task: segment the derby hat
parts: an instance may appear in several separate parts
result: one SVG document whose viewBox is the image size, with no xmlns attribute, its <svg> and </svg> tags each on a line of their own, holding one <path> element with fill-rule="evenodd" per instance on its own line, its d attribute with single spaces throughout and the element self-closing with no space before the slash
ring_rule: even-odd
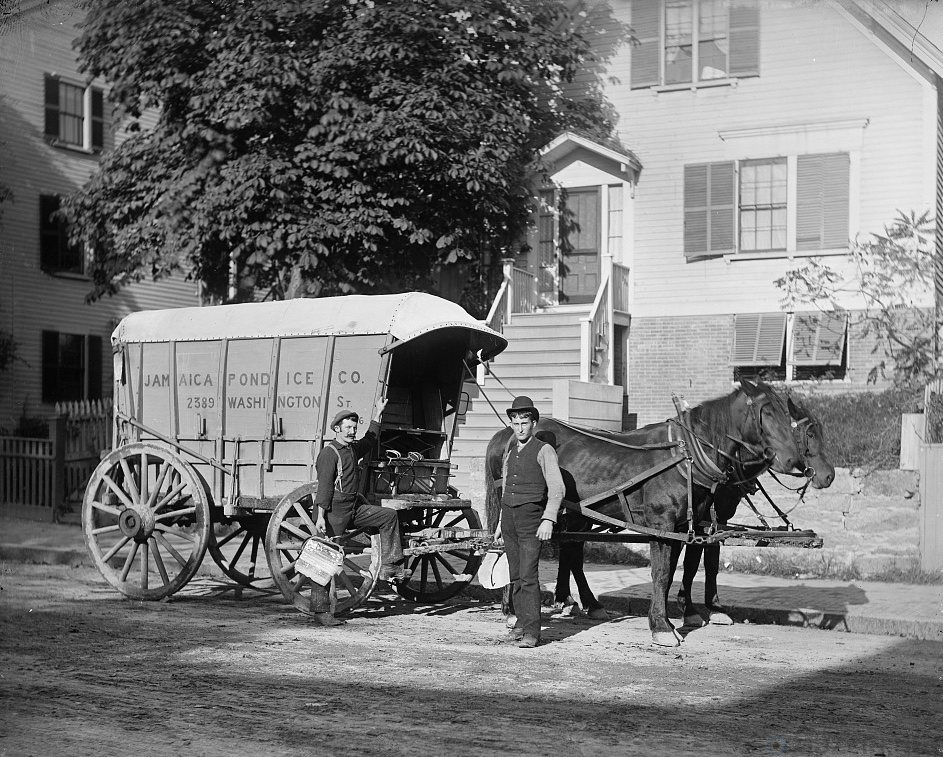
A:
<svg viewBox="0 0 943 757">
<path fill-rule="evenodd" d="M 359 416 L 356 412 L 349 410 L 344 411 L 342 410 L 335 415 L 331 423 L 331 427 L 332 429 L 339 425 L 344 419 L 351 418 L 359 423 Z"/>
<path fill-rule="evenodd" d="M 533 402 L 529 396 L 522 395 L 515 398 L 512 403 L 511 407 L 506 410 L 506 412 L 509 418 L 515 413 L 527 411 L 532 413 L 535 421 L 539 421 L 539 412 L 534 406 Z"/>
</svg>

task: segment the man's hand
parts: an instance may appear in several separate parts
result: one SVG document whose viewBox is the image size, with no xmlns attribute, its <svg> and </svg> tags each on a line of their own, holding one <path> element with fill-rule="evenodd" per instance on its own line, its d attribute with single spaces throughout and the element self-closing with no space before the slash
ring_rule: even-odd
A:
<svg viewBox="0 0 943 757">
<path fill-rule="evenodd" d="M 379 422 L 383 411 L 388 402 L 388 398 L 379 398 L 375 406 L 373 417 L 373 421 Z"/>
<path fill-rule="evenodd" d="M 314 525 L 314 532 L 316 536 L 322 537 L 326 535 L 327 527 L 324 511 L 318 508 L 318 515 Z"/>
<path fill-rule="evenodd" d="M 551 538 L 554 524 L 548 520 L 542 520 L 537 530 L 536 537 L 542 541 L 546 541 Z"/>
</svg>

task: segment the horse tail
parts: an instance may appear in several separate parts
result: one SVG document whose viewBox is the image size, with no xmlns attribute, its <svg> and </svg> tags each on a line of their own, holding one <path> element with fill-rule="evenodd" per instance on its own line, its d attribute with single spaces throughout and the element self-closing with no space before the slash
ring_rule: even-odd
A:
<svg viewBox="0 0 943 757">
<path fill-rule="evenodd" d="M 506 432 L 502 431 L 494 435 L 488 444 L 484 461 L 485 501 L 485 511 L 487 522 L 487 527 L 492 533 L 496 530 L 500 517 L 501 499 L 498 487 L 503 448 L 501 441 Z"/>
</svg>

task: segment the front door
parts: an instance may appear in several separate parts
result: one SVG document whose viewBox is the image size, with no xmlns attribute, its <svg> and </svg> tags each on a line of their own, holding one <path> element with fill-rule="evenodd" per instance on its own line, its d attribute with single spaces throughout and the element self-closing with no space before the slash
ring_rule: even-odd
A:
<svg viewBox="0 0 943 757">
<path fill-rule="evenodd" d="M 568 189 L 567 203 L 570 213 L 569 249 L 564 251 L 562 263 L 562 290 L 568 303 L 586 303 L 594 300 L 600 281 L 600 191 L 598 187 L 584 189 Z"/>
</svg>

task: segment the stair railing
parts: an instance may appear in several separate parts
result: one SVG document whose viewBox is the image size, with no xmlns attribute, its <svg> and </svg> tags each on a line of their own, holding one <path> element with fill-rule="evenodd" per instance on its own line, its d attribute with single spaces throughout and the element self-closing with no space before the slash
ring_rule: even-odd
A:
<svg viewBox="0 0 943 757">
<path fill-rule="evenodd" d="M 503 270 L 503 280 L 484 322 L 489 327 L 498 332 L 503 332 L 504 326 L 510 324 L 514 313 L 534 313 L 537 308 L 537 279 L 535 275 L 525 270 L 515 267 L 513 258 L 503 258 L 502 262 Z M 479 364 L 477 371 L 477 380 L 479 384 L 483 382 L 487 371 L 487 364 Z"/>
<path fill-rule="evenodd" d="M 612 303 L 612 290 L 610 277 L 606 276 L 598 290 L 589 314 L 586 318 L 581 319 L 581 341 L 580 380 L 584 382 L 611 383 L 610 371 L 611 365 Z"/>
<path fill-rule="evenodd" d="M 629 279 L 630 267 L 614 262 L 611 265 L 612 271 L 611 275 L 612 285 L 612 307 L 614 311 L 625 313 L 630 313 L 629 300 Z"/>
</svg>

